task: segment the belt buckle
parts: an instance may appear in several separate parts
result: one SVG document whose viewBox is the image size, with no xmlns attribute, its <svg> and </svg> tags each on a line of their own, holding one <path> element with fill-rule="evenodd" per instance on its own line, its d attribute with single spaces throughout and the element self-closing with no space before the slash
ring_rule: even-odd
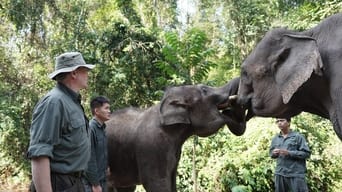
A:
<svg viewBox="0 0 342 192">
<path fill-rule="evenodd" d="M 77 171 L 79 172 L 74 172 L 72 175 L 79 178 L 83 175 L 83 171 Z"/>
</svg>

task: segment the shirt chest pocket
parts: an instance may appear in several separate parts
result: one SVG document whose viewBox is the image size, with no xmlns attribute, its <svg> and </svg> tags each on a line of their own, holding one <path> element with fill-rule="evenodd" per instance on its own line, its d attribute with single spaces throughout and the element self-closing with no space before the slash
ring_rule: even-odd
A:
<svg viewBox="0 0 342 192">
<path fill-rule="evenodd" d="M 77 115 L 72 115 L 70 119 L 70 124 L 72 129 L 76 129 L 80 128 L 85 127 L 85 120 L 83 116 Z"/>
<path fill-rule="evenodd" d="M 287 140 L 288 144 L 288 150 L 293 151 L 293 150 L 297 150 L 298 148 L 298 144 L 297 140 L 293 137 L 294 138 L 289 138 L 288 142 Z"/>
<path fill-rule="evenodd" d="M 85 137 L 87 134 L 85 117 L 84 119 L 83 115 L 77 114 L 71 114 L 70 117 L 69 122 L 65 128 L 63 135 L 64 139 L 70 144 L 74 143 L 75 144 L 79 143 L 87 137 Z"/>
<path fill-rule="evenodd" d="M 97 147 L 102 148 L 105 146 L 106 139 L 104 135 L 101 133 L 99 134 L 97 134 L 95 138 L 95 143 Z"/>
</svg>

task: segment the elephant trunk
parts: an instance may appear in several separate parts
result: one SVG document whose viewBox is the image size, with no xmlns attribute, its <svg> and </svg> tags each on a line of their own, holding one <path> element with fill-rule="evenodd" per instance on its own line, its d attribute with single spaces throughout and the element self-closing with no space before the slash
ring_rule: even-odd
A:
<svg viewBox="0 0 342 192">
<path fill-rule="evenodd" d="M 226 124 L 232 133 L 238 136 L 239 136 L 243 135 L 246 129 L 246 108 L 242 105 L 238 103 L 239 98 L 237 94 L 239 89 L 240 79 L 241 78 L 237 77 L 229 81 L 224 87 L 229 96 L 229 107 L 225 109 L 225 110 L 221 113 L 227 117 L 227 119 Z"/>
</svg>

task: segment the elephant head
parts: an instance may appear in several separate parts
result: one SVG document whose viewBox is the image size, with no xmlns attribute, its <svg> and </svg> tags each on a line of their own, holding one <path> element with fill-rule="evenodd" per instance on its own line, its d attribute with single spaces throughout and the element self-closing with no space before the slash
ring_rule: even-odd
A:
<svg viewBox="0 0 342 192">
<path fill-rule="evenodd" d="M 260 116 L 272 116 L 293 115 L 299 112 L 288 104 L 290 100 L 298 89 L 311 77 L 312 73 L 316 75 L 322 75 L 321 67 L 323 67 L 319 51 L 315 39 L 306 36 L 295 34 L 285 29 L 274 29 L 266 34 L 264 38 L 259 43 L 248 57 L 246 58 L 241 67 L 241 80 L 239 94 L 240 103 L 246 104 L 250 102 L 253 112 Z"/>
<path fill-rule="evenodd" d="M 299 112 L 288 103 L 299 88 L 310 78 L 313 73 L 316 75 L 322 75 L 321 67 L 323 67 L 319 51 L 315 39 L 307 36 L 295 34 L 285 29 L 274 29 L 266 34 L 265 36 L 258 44 L 249 56 L 244 61 L 241 68 L 241 80 L 239 94 L 239 101 L 244 104 L 251 104 L 253 112 L 260 116 L 273 116 L 294 115 Z"/>
<path fill-rule="evenodd" d="M 187 139 L 194 134 L 203 137 L 213 134 L 226 124 L 233 133 L 237 135 L 243 134 L 246 126 L 244 114 L 234 98 L 238 89 L 239 79 L 235 79 L 230 81 L 225 85 L 221 87 L 212 87 L 204 85 L 190 85 L 171 87 L 166 90 L 162 99 L 159 103 L 146 109 L 127 108 L 125 109 L 114 111 L 110 120 L 106 122 L 107 126 L 106 131 L 108 139 L 108 160 L 111 173 L 109 179 L 118 190 L 129 191 L 134 191 L 134 187 L 138 184 L 142 184 L 146 191 L 153 191 L 172 192 L 176 191 L 176 180 L 177 166 L 180 159 L 182 146 Z M 228 99 L 230 95 L 235 95 L 232 99 Z"/>
<path fill-rule="evenodd" d="M 237 94 L 239 82 L 239 78 L 237 78 L 230 81 L 225 85 L 221 87 L 212 87 L 204 85 L 197 85 L 173 87 L 166 90 L 160 106 L 160 110 L 161 122 L 163 126 L 171 126 L 185 124 L 193 128 L 194 134 L 201 136 L 207 136 L 212 134 L 225 124 L 226 124 L 233 134 L 237 135 L 241 135 L 244 133 L 246 125 L 244 111 L 236 102 L 232 97 L 229 101 L 229 96 Z"/>
<path fill-rule="evenodd" d="M 303 111 L 318 115 L 325 118 L 330 119 L 338 136 L 342 140 L 342 73 L 342 37 L 340 32 L 342 31 L 342 14 L 336 14 L 326 19 L 313 28 L 306 31 L 298 32 L 289 30 L 282 28 L 274 29 L 268 32 L 244 61 L 241 67 L 241 76 L 238 94 L 238 103 L 245 106 L 250 107 L 254 115 L 266 117 L 289 117 L 297 115 Z"/>
</svg>

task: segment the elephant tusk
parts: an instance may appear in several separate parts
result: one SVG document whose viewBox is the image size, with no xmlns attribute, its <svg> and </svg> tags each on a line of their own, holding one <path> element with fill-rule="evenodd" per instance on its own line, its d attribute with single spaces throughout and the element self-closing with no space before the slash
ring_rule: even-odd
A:
<svg viewBox="0 0 342 192">
<path fill-rule="evenodd" d="M 224 102 L 226 103 L 222 103 L 217 106 L 219 110 L 220 109 L 224 109 L 230 107 L 231 107 L 232 103 L 238 99 L 238 96 L 236 95 L 232 95 L 227 98 L 229 99 Z"/>
<path fill-rule="evenodd" d="M 230 97 L 229 95 L 229 100 L 235 100 L 239 97 L 236 95 L 231 95 Z"/>
</svg>

